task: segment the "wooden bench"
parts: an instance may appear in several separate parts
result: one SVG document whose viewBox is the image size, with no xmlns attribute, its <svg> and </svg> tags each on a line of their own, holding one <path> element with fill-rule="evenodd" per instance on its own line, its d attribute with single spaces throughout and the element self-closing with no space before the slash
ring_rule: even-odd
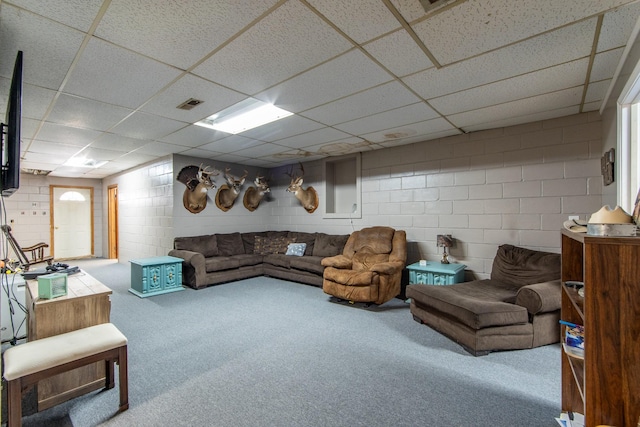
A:
<svg viewBox="0 0 640 427">
<path fill-rule="evenodd" d="M 120 399 L 119 412 L 128 410 L 128 397 L 127 338 L 111 323 L 105 323 L 33 341 L 7 349 L 4 353 L 4 378 L 7 382 L 7 427 L 21 426 L 22 413 L 22 394 L 41 380 L 73 369 L 101 361 L 105 361 L 105 389 L 114 388 L 114 364 L 119 364 L 119 389 Z"/>
</svg>

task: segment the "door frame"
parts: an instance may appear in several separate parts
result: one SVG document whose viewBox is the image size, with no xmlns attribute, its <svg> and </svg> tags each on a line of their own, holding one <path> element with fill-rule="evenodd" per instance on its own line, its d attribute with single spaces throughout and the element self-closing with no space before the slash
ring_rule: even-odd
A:
<svg viewBox="0 0 640 427">
<path fill-rule="evenodd" d="M 112 184 L 107 187 L 108 219 L 108 258 L 111 259 L 118 259 L 118 249 L 119 244 L 118 233 L 118 184 Z"/>
<path fill-rule="evenodd" d="M 76 189 L 89 190 L 90 194 L 90 234 L 91 238 L 90 247 L 90 256 L 95 256 L 95 250 L 94 243 L 95 239 L 94 232 L 95 225 L 94 224 L 94 187 L 90 186 L 64 185 L 51 184 L 49 187 L 50 209 L 50 229 L 51 255 L 55 257 L 55 241 L 54 237 L 55 219 L 54 213 L 55 204 L 54 189 L 57 188 Z"/>
</svg>

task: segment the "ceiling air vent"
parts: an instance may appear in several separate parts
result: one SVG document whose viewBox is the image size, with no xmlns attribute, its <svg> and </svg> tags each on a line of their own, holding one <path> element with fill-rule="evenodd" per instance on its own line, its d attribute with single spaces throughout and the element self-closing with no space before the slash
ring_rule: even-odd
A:
<svg viewBox="0 0 640 427">
<path fill-rule="evenodd" d="M 204 101 L 192 98 L 190 98 L 176 107 L 176 108 L 184 110 L 190 110 L 204 102 Z"/>
<path fill-rule="evenodd" d="M 420 2 L 426 13 L 427 12 L 431 12 L 444 6 L 455 2 L 460 0 L 420 0 Z"/>
</svg>

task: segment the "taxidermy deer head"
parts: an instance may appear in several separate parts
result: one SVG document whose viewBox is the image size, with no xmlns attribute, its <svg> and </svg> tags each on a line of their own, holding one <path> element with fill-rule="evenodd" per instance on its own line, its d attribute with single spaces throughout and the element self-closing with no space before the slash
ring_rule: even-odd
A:
<svg viewBox="0 0 640 427">
<path fill-rule="evenodd" d="M 217 187 L 211 177 L 219 175 L 220 171 L 208 167 L 203 168 L 201 163 L 200 167 L 192 165 L 184 167 L 177 175 L 177 180 L 187 185 L 183 197 L 183 204 L 186 209 L 192 213 L 199 213 L 206 207 L 208 190 Z"/>
<path fill-rule="evenodd" d="M 240 190 L 248 173 L 245 169 L 243 177 L 237 178 L 229 174 L 230 168 L 225 168 L 224 176 L 227 182 L 227 183 L 220 186 L 216 194 L 215 202 L 218 207 L 225 212 L 229 210 L 233 205 L 240 192 Z"/>
<path fill-rule="evenodd" d="M 262 176 L 256 176 L 254 181 L 255 187 L 252 186 L 246 189 L 244 196 L 243 201 L 245 208 L 252 212 L 256 210 L 266 193 L 270 192 L 269 182 Z"/>
<path fill-rule="evenodd" d="M 306 189 L 302 189 L 304 170 L 302 163 L 300 163 L 301 176 L 295 176 L 293 173 L 293 167 L 287 175 L 291 177 L 291 181 L 286 191 L 293 193 L 304 208 L 308 213 L 312 213 L 317 209 L 319 202 L 318 196 L 316 191 L 311 185 Z"/>
</svg>

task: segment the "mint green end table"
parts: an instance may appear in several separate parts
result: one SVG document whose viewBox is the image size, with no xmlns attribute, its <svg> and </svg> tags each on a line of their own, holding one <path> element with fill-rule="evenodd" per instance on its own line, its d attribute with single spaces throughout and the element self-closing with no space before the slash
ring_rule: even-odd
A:
<svg viewBox="0 0 640 427">
<path fill-rule="evenodd" d="M 426 265 L 422 265 L 418 262 L 405 267 L 409 270 L 409 284 L 449 285 L 459 283 L 464 281 L 464 272 L 466 265 L 457 263 L 443 264 L 439 262 L 427 261 Z"/>
<path fill-rule="evenodd" d="M 130 292 L 142 298 L 184 290 L 182 283 L 182 259 L 177 257 L 167 256 L 130 260 L 131 266 L 131 285 Z"/>
</svg>

